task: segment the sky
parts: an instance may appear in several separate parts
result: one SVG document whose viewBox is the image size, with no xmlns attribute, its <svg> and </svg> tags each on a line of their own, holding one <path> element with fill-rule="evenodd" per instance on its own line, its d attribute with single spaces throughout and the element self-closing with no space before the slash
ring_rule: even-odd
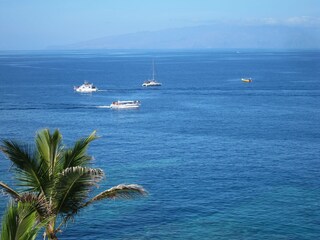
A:
<svg viewBox="0 0 320 240">
<path fill-rule="evenodd" d="M 164 29 L 215 24 L 269 24 L 278 25 L 282 24 L 307 26 L 312 25 L 320 26 L 320 0 L 189 0 L 57 0 L 53 1 L 47 0 L 0 0 L 0 50 L 27 50 L 44 49 L 49 46 L 69 44 L 82 41 L 109 36 L 144 31 L 156 31 Z"/>
</svg>

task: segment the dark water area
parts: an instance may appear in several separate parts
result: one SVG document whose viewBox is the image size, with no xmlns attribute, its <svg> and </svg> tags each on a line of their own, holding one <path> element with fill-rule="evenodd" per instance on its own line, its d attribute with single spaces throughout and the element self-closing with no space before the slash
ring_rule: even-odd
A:
<svg viewBox="0 0 320 240">
<path fill-rule="evenodd" d="M 135 183 L 143 185 L 151 194 L 146 198 L 130 201 L 106 201 L 98 203 L 80 212 L 74 223 L 70 223 L 60 236 L 61 239 L 238 239 L 320 239 L 320 51 L 190 51 L 113 51 L 75 52 L 0 52 L 0 139 L 11 138 L 32 143 L 36 131 L 43 128 L 60 129 L 64 137 L 64 143 L 70 145 L 77 139 L 88 135 L 95 129 L 101 138 L 91 144 L 88 152 L 94 156 L 94 166 L 102 168 L 107 176 L 97 191 L 122 183 Z M 98 107 L 108 105 L 115 100 L 141 100 L 141 109 L 118 111 Z M 9 162 L 1 155 L 0 160 L 0 181 L 14 184 Z M 94 83 L 101 91 L 90 94 L 78 94 L 73 91 L 73 86 L 82 84 L 84 80 Z M 153 59 L 155 63 L 157 80 L 164 86 L 149 90 L 140 85 L 151 75 Z M 8 202 L 7 197 L 1 197 L 0 212 L 1 217 Z M 240 81 L 244 77 L 252 77 L 254 82 L 246 84 Z"/>
</svg>

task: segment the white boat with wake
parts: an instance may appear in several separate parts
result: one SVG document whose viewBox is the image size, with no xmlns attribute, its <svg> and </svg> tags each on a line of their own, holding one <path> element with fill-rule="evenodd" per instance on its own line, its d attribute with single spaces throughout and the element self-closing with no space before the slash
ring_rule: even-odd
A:
<svg viewBox="0 0 320 240">
<path fill-rule="evenodd" d="M 112 102 L 110 106 L 111 109 L 135 109 L 140 107 L 140 101 L 114 101 L 116 102 Z"/>
<path fill-rule="evenodd" d="M 89 93 L 98 91 L 98 88 L 96 87 L 91 83 L 85 81 L 84 84 L 83 84 L 80 86 L 74 86 L 74 90 L 77 92 L 85 93 Z"/>
<path fill-rule="evenodd" d="M 152 87 L 159 86 L 163 85 L 161 83 L 156 81 L 155 78 L 154 63 L 153 61 L 153 70 L 152 77 L 153 78 L 149 79 L 142 84 L 143 87 Z"/>
</svg>

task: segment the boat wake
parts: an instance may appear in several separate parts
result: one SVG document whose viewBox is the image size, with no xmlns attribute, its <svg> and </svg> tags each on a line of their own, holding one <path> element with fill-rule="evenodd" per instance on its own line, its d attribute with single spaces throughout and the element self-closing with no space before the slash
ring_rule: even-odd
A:
<svg viewBox="0 0 320 240">
<path fill-rule="evenodd" d="M 106 108 L 110 108 L 110 105 L 98 105 L 100 106 L 94 105 L 83 105 L 63 104 L 45 104 L 43 105 L 37 105 L 33 106 L 29 105 L 22 106 L 14 105 L 6 107 L 0 107 L 0 111 L 5 110 L 3 111 L 18 110 L 24 111 L 29 110 L 62 110 L 81 109 L 87 109 Z"/>
<path fill-rule="evenodd" d="M 96 108 L 111 108 L 110 105 L 102 105 L 100 106 L 96 106 Z"/>
</svg>

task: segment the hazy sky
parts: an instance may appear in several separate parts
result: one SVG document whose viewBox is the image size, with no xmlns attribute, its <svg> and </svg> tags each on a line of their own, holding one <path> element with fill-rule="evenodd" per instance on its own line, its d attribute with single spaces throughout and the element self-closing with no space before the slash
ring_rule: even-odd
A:
<svg viewBox="0 0 320 240">
<path fill-rule="evenodd" d="M 66 44 L 112 35 L 142 31 L 153 31 L 162 29 L 200 25 L 207 25 L 215 23 L 227 24 L 285 24 L 320 25 L 320 0 L 54 0 L 0 0 L 0 50 L 17 49 L 42 49 L 48 46 Z"/>
</svg>

